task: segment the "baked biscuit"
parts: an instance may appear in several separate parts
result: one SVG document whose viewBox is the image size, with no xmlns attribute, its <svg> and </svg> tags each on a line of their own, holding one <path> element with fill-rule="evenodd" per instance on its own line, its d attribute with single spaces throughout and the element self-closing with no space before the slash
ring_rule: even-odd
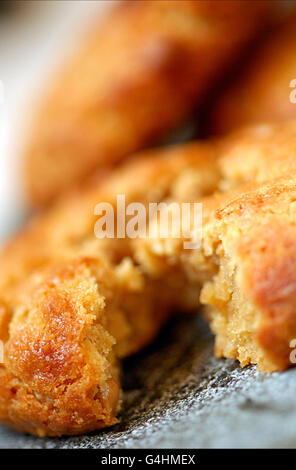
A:
<svg viewBox="0 0 296 470">
<path fill-rule="evenodd" d="M 76 434 L 111 425 L 116 421 L 120 392 L 120 359 L 137 351 L 152 340 L 174 309 L 189 311 L 197 307 L 199 291 L 201 302 L 209 305 L 207 315 L 216 334 L 216 354 L 239 359 L 242 364 L 257 363 L 262 370 L 280 370 L 289 366 L 289 341 L 294 335 L 294 232 L 293 209 L 296 192 L 295 183 L 293 134 L 296 122 L 285 125 L 265 127 L 265 132 L 250 130 L 221 142 L 195 143 L 149 153 L 118 169 L 107 179 L 84 191 L 78 191 L 34 220 L 3 249 L 0 266 L 0 338 L 5 344 L 4 364 L 0 368 L 0 421 L 21 430 L 41 435 Z M 108 202 L 115 207 L 117 194 L 125 194 L 127 202 L 178 201 L 202 201 L 204 210 L 202 249 L 184 250 L 182 238 L 162 240 L 96 239 L 93 232 L 95 223 L 94 207 L 99 202 Z M 247 181 L 231 175 L 226 163 L 239 167 L 239 141 L 246 152 L 248 139 L 256 141 L 257 161 L 260 172 L 253 171 L 253 164 Z M 265 159 L 270 147 L 269 141 L 276 143 L 270 165 Z M 278 178 L 265 183 L 271 170 Z M 232 189 L 223 192 L 227 178 Z M 282 177 L 279 168 L 284 168 Z"/>
<path fill-rule="evenodd" d="M 102 24 L 95 26 L 53 83 L 49 84 L 47 91 L 33 124 L 25 156 L 25 177 L 31 203 L 36 206 L 47 204 L 63 191 L 82 181 L 97 169 L 115 164 L 128 155 L 158 140 L 190 114 L 194 107 L 203 100 L 208 90 L 212 88 L 229 63 L 233 62 L 244 46 L 262 27 L 273 7 L 272 2 L 182 0 L 178 1 L 124 1 L 110 13 Z"/>
<path fill-rule="evenodd" d="M 244 125 L 248 125 L 268 121 L 279 122 L 296 118 L 295 90 L 296 82 L 296 14 L 294 13 L 276 30 L 271 32 L 270 36 L 250 60 L 235 83 L 230 86 L 214 104 L 209 119 L 209 133 L 214 134 L 222 134 Z"/>
<path fill-rule="evenodd" d="M 218 150 L 215 144 L 199 143 L 151 152 L 119 169 L 103 182 L 99 181 L 91 188 L 72 194 L 33 221 L 7 245 L 2 254 L 0 266 L 0 338 L 5 344 L 4 364 L 0 366 L 0 417 L 1 421 L 22 431 L 40 435 L 76 434 L 111 425 L 116 422 L 120 393 L 120 359 L 134 353 L 152 341 L 170 314 L 181 305 L 189 309 L 197 303 L 190 290 L 190 286 L 177 276 L 163 281 L 148 278 L 134 262 L 129 240 L 120 239 L 96 239 L 94 232 L 96 218 L 94 214 L 95 205 L 102 200 L 116 206 L 116 194 L 125 194 L 126 202 L 139 201 L 146 203 L 180 195 L 182 178 L 187 179 L 186 195 L 195 198 L 212 192 L 217 185 L 219 174 L 216 164 Z"/>
</svg>

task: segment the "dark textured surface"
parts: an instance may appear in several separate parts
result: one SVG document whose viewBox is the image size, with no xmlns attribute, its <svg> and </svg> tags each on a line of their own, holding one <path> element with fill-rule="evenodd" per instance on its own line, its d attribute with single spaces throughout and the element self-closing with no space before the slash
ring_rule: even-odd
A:
<svg viewBox="0 0 296 470">
<path fill-rule="evenodd" d="M 242 369 L 232 360 L 216 360 L 212 354 L 213 342 L 207 327 L 199 317 L 182 320 L 176 320 L 166 328 L 157 342 L 142 354 L 130 360 L 125 364 L 124 385 L 125 391 L 120 423 L 108 431 L 72 438 L 50 439 L 40 439 L 15 433 L 4 428 L 0 428 L 0 447 L 39 448 L 100 448 L 203 447 L 296 447 L 296 369 L 271 375 L 258 373 L 255 367 Z"/>
</svg>

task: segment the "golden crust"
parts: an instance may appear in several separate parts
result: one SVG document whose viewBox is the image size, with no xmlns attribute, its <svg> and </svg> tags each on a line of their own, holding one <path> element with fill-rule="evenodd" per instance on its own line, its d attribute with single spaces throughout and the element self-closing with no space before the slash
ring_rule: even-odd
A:
<svg viewBox="0 0 296 470">
<path fill-rule="evenodd" d="M 154 142 L 184 119 L 202 99 L 226 66 L 262 26 L 272 8 L 270 2 L 200 1 L 187 0 L 183 1 L 125 1 L 111 12 L 99 28 L 94 27 L 71 61 L 61 72 L 54 85 L 47 94 L 35 119 L 25 158 L 26 162 L 25 172 L 28 190 L 32 204 L 37 206 L 47 204 L 61 192 L 79 183 L 97 169 L 115 164 L 131 153 Z"/>
<path fill-rule="evenodd" d="M 257 341 L 269 362 L 268 370 L 281 370 L 291 366 L 290 356 L 291 350 L 290 343 L 296 336 L 296 307 L 295 300 L 296 280 L 295 276 L 296 250 L 295 242 L 296 228 L 294 224 L 285 223 L 279 218 L 274 219 L 262 226 L 260 232 L 253 234 L 252 238 L 239 247 L 239 252 L 244 262 L 244 281 L 246 294 L 261 312 L 260 324 L 255 331 Z"/>
<path fill-rule="evenodd" d="M 296 105 L 290 101 L 291 88 L 290 83 L 296 76 L 296 16 L 295 12 L 276 30 L 271 32 L 270 37 L 259 49 L 255 56 L 251 58 L 242 74 L 235 83 L 231 85 L 215 104 L 210 116 L 209 132 L 213 134 L 219 134 L 228 132 L 243 125 L 248 125 L 268 121 L 278 122 L 296 118 Z"/>
<path fill-rule="evenodd" d="M 0 400 L 0 417 L 3 422 L 8 423 L 21 430 L 41 435 L 73 434 L 100 428 L 114 424 L 119 395 L 118 370 L 112 349 L 114 338 L 106 331 L 105 305 L 106 293 L 110 286 L 105 287 L 101 278 L 99 285 L 92 270 L 97 270 L 98 261 L 85 259 L 63 266 L 37 273 L 26 281 L 13 292 L 14 302 L 7 300 L 8 308 L 12 309 L 8 337 L 5 342 L 4 363 L 0 368 L 1 395 Z M 105 275 L 112 284 L 110 273 L 106 270 Z"/>
</svg>

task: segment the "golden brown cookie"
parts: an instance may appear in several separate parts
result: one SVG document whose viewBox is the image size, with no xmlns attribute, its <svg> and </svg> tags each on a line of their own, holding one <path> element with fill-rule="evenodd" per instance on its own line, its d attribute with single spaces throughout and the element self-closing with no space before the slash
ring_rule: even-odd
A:
<svg viewBox="0 0 296 470">
<path fill-rule="evenodd" d="M 99 26 L 95 25 L 82 44 L 78 45 L 73 56 L 49 86 L 33 123 L 25 157 L 25 177 L 31 203 L 36 206 L 47 204 L 65 190 L 73 187 L 100 168 L 113 165 L 132 153 L 155 142 L 189 115 L 195 106 L 203 100 L 208 90 L 212 88 L 229 63 L 233 62 L 245 44 L 252 39 L 265 22 L 273 6 L 272 2 L 226 1 L 199 1 L 193 0 L 171 1 L 125 1 L 114 9 Z"/>
<path fill-rule="evenodd" d="M 295 334 L 294 307 L 295 235 L 294 206 L 296 198 L 295 150 L 294 139 L 296 122 L 243 131 L 220 142 L 196 143 L 159 150 L 139 156 L 90 188 L 73 193 L 33 221 L 4 248 L 0 261 L 0 338 L 5 344 L 4 364 L 0 366 L 0 421 L 21 430 L 41 435 L 76 434 L 111 425 L 116 421 L 120 392 L 120 359 L 132 354 L 151 342 L 163 324 L 176 308 L 185 312 L 198 306 L 199 292 L 201 303 L 207 305 L 207 316 L 216 335 L 216 354 L 236 358 L 243 364 L 257 363 L 262 371 L 280 370 L 289 367 L 289 345 Z M 96 218 L 94 208 L 98 202 L 108 202 L 116 209 L 117 194 L 125 194 L 127 202 L 203 202 L 203 235 L 200 249 L 184 250 L 183 239 L 97 239 L 94 233 Z M 247 167 L 240 176 L 241 157 L 250 154 L 249 175 Z"/>
</svg>

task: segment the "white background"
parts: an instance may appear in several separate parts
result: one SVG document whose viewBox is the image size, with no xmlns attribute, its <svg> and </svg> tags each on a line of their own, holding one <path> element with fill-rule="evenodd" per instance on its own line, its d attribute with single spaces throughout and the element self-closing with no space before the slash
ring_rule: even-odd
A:
<svg viewBox="0 0 296 470">
<path fill-rule="evenodd" d="M 40 91 L 63 57 L 91 22 L 102 16 L 105 9 L 110 7 L 114 2 L 109 0 L 89 1 L 82 0 L 26 1 L 18 1 L 11 11 L 0 13 L 0 78 L 4 88 L 4 99 L 0 101 L 0 240 L 17 225 L 22 217 L 25 197 L 22 187 L 21 163 L 22 139 L 25 134 L 25 126 L 31 111 L 33 99 Z"/>
</svg>

